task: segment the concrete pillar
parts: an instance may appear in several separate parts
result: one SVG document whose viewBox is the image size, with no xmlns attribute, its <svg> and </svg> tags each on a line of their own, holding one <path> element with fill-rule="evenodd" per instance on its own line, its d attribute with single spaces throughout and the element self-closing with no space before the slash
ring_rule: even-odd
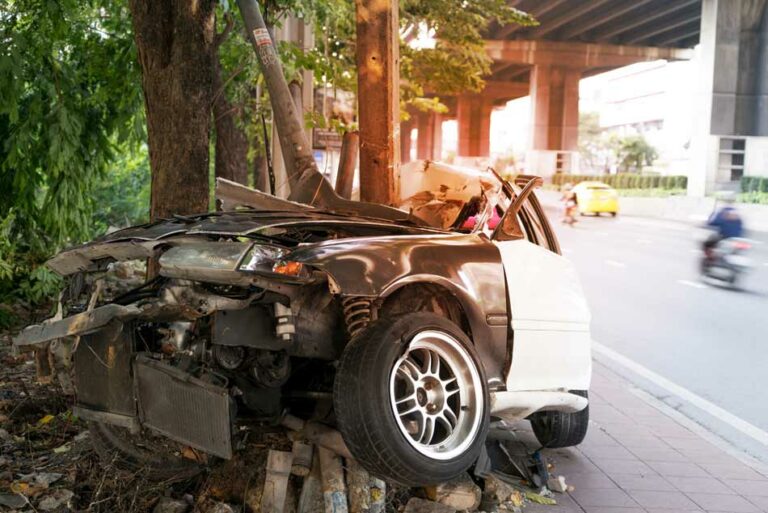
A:
<svg viewBox="0 0 768 513">
<path fill-rule="evenodd" d="M 751 136 L 768 137 L 768 25 L 768 0 L 703 0 L 702 7 L 699 67 L 698 114 L 691 149 L 691 168 L 689 172 L 689 195 L 702 196 L 721 188 L 733 188 L 731 169 L 743 163 L 744 156 L 733 157 L 732 138 Z"/>
<path fill-rule="evenodd" d="M 581 70 L 550 65 L 537 65 L 532 68 L 530 86 L 531 108 L 531 148 L 535 150 L 555 150 L 576 151 L 578 142 L 579 90 Z"/>
<path fill-rule="evenodd" d="M 493 99 L 481 95 L 462 95 L 458 97 L 457 108 L 458 134 L 458 156 L 467 157 L 485 157 L 490 155 L 490 130 L 491 114 L 493 107 Z"/>
<path fill-rule="evenodd" d="M 418 130 L 417 147 L 417 158 L 428 160 L 440 160 L 442 151 L 442 115 L 434 112 L 418 112 L 416 115 L 416 125 Z"/>
</svg>

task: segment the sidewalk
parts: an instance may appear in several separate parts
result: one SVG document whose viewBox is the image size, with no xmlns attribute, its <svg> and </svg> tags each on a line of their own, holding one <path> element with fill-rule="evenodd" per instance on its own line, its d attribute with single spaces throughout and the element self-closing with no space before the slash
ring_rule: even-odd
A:
<svg viewBox="0 0 768 513">
<path fill-rule="evenodd" d="M 768 477 L 748 466 L 645 402 L 630 391 L 631 385 L 602 364 L 596 362 L 590 394 L 590 428 L 585 442 L 577 448 L 552 450 L 545 452 L 553 467 L 551 474 L 565 476 L 567 484 L 574 486 L 574 491 L 567 494 L 556 494 L 557 506 L 528 505 L 525 513 L 662 513 L 695 512 L 754 513 L 768 512 Z"/>
</svg>

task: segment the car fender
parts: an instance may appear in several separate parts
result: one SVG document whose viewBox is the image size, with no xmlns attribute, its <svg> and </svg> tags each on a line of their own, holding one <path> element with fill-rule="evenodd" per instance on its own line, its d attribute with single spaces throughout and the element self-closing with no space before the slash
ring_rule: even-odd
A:
<svg viewBox="0 0 768 513">
<path fill-rule="evenodd" d="M 324 271 L 328 276 L 335 293 L 344 296 L 359 296 L 382 300 L 404 286 L 415 283 L 432 283 L 444 288 L 456 297 L 467 315 L 473 339 L 489 379 L 502 379 L 503 366 L 508 354 L 507 339 L 509 326 L 505 278 L 498 249 L 486 237 L 476 234 L 432 234 L 422 235 L 371 237 L 329 241 L 299 248 L 286 257 Z"/>
</svg>

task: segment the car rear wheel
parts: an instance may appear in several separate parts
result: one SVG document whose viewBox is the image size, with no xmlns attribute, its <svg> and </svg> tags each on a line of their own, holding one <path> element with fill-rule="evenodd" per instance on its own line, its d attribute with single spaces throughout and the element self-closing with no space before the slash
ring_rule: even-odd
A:
<svg viewBox="0 0 768 513">
<path fill-rule="evenodd" d="M 345 349 L 340 361 L 334 386 L 334 405 L 339 429 L 353 456 L 370 472 L 383 478 L 409 486 L 427 485 L 449 480 L 461 474 L 476 460 L 489 428 L 488 394 L 484 372 L 468 337 L 453 323 L 432 313 L 412 313 L 396 317 L 379 319 L 354 338 Z"/>
<path fill-rule="evenodd" d="M 105 465 L 113 465 L 119 469 L 135 473 L 139 472 L 151 479 L 171 482 L 187 480 L 201 473 L 204 469 L 204 465 L 181 456 L 182 447 L 178 444 L 160 436 L 144 431 L 138 434 L 132 434 L 125 428 L 118 427 L 103 423 L 91 422 L 89 426 L 90 435 L 95 451 Z"/>
<path fill-rule="evenodd" d="M 530 420 L 534 434 L 543 447 L 552 448 L 570 447 L 580 444 L 584 439 L 588 430 L 589 416 L 589 405 L 582 410 L 571 413 L 555 411 L 545 411 L 532 414 Z M 571 391 L 570 393 L 588 398 L 588 391 Z"/>
</svg>

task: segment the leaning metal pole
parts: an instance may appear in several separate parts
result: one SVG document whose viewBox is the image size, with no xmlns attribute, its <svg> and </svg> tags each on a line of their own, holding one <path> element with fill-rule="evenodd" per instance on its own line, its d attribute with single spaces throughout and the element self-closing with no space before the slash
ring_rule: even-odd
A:
<svg viewBox="0 0 768 513">
<path fill-rule="evenodd" d="M 238 0 L 238 4 L 251 42 L 256 53 L 268 89 L 273 112 L 273 120 L 276 125 L 291 190 L 291 199 L 302 203 L 313 204 L 322 203 L 323 195 L 321 190 L 323 178 L 318 171 L 297 109 L 284 76 L 282 66 L 256 0 Z"/>
<path fill-rule="evenodd" d="M 318 170 L 298 112 L 283 73 L 282 66 L 256 0 L 237 0 L 249 38 L 256 53 L 269 93 L 273 114 L 273 120 L 276 125 L 280 141 L 291 191 L 290 200 L 329 209 L 336 211 L 394 220 L 415 220 L 409 214 L 384 205 L 352 201 L 339 197 L 329 183 Z"/>
</svg>

